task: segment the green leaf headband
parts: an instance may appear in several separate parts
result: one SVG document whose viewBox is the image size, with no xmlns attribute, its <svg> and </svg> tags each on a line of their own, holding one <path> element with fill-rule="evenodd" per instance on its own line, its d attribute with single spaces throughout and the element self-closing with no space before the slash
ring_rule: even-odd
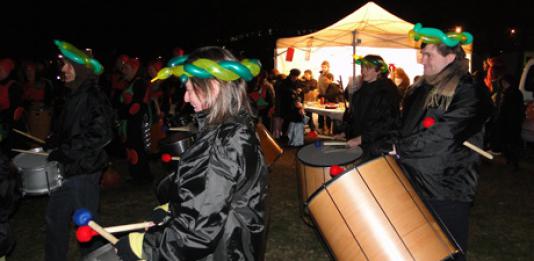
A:
<svg viewBox="0 0 534 261">
<path fill-rule="evenodd" d="M 464 32 L 459 33 L 453 32 L 449 32 L 445 34 L 444 32 L 438 29 L 434 28 L 423 28 L 421 23 L 417 23 L 414 27 L 409 33 L 409 37 L 416 41 L 422 40 L 424 43 L 437 44 L 442 43 L 450 47 L 454 47 L 460 43 L 464 45 L 472 43 L 473 39 L 472 33 Z"/>
<path fill-rule="evenodd" d="M 355 55 L 354 56 L 354 57 L 356 64 L 361 65 L 365 65 L 374 67 L 376 66 L 380 66 L 379 68 L 381 73 L 385 73 L 389 72 L 388 66 L 384 61 L 378 60 L 368 60 L 361 56 Z"/>
<path fill-rule="evenodd" d="M 97 76 L 103 72 L 103 66 L 96 60 L 80 50 L 70 43 L 58 40 L 54 40 L 55 45 L 58 47 L 62 54 L 62 55 L 75 62 L 84 65 L 93 71 Z"/>
<path fill-rule="evenodd" d="M 179 77 L 181 81 L 185 83 L 189 77 L 195 77 L 204 79 L 215 78 L 225 81 L 232 81 L 241 78 L 247 81 L 252 80 L 261 71 L 261 63 L 255 59 L 245 59 L 240 62 L 235 61 L 223 60 L 216 62 L 212 60 L 204 58 L 200 58 L 190 63 L 184 64 L 189 57 L 185 55 L 173 58 L 167 63 L 168 67 L 162 68 L 151 81 L 163 80 L 168 78 L 172 75 Z"/>
</svg>

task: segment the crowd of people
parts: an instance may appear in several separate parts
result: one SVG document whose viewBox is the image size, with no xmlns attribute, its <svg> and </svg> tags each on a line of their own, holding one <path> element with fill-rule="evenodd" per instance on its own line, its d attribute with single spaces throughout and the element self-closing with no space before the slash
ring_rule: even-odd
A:
<svg viewBox="0 0 534 261">
<path fill-rule="evenodd" d="M 335 81 L 328 61 L 323 61 L 317 81 L 311 70 L 292 69 L 287 76 L 261 67 L 254 63 L 236 67 L 241 61 L 227 50 L 219 47 L 198 48 L 171 67 L 182 66 L 172 78 L 154 81 L 166 65 L 160 58 L 145 62 L 127 55 L 120 55 L 111 69 L 103 72 L 101 64 L 89 53 L 81 51 L 66 42 L 56 41 L 61 57 L 51 64 L 34 61 L 16 62 L 8 58 L 0 60 L 0 99 L 1 181 L 11 182 L 2 193 L 3 202 L 0 223 L 5 225 L 16 198 L 8 160 L 14 156 L 13 148 L 28 149 L 34 145 L 23 137 L 13 133 L 13 129 L 34 133 L 41 128 L 32 128 L 30 113 L 37 110 L 50 112 L 49 130 L 44 147 L 49 153 L 47 160 L 61 162 L 64 184 L 51 193 L 46 214 L 47 234 L 45 260 L 66 260 L 71 214 L 78 208 L 88 208 L 97 220 L 100 179 L 109 162 L 109 154 L 127 159 L 132 184 L 153 182 L 149 161 L 158 141 L 149 135 L 175 123 L 178 117 L 192 117 L 197 127 L 194 143 L 181 157 L 166 197 L 170 200 L 155 208 L 150 218 L 154 225 L 143 233 L 131 233 L 121 238 L 116 245 L 118 255 L 124 260 L 261 260 L 265 246 L 266 225 L 267 170 L 255 131 L 255 122 L 262 122 L 273 134 L 274 138 L 287 141 L 288 146 L 301 147 L 304 143 L 306 124 L 310 133 L 324 134 L 346 139 L 349 147 L 361 146 L 364 153 L 361 163 L 383 155 L 395 155 L 426 201 L 445 224 L 465 256 L 467 250 L 468 214 L 477 186 L 479 155 L 462 145 L 465 140 L 496 153 L 502 152 L 507 160 L 517 168 L 521 144 L 520 129 L 526 114 L 522 96 L 513 78 L 507 76 L 503 61 L 496 57 L 487 60 L 487 71 L 474 77 L 468 71 L 468 62 L 460 43 L 454 44 L 422 42 L 421 49 L 424 72 L 413 84 L 401 68 L 392 70 L 380 55 L 367 55 L 356 60 L 361 67 L 361 77 L 353 78 L 345 89 Z M 319 115 L 315 125 L 313 114 L 304 110 L 307 102 L 348 104 L 342 121 Z M 231 64 L 235 67 L 208 68 L 208 76 L 185 70 L 201 64 Z M 6 232 L 0 243 L 0 256 L 8 253 L 13 245 L 13 237 Z M 82 255 L 94 250 L 94 246 L 83 246 Z M 222 74 L 235 69 L 229 78 Z"/>
</svg>

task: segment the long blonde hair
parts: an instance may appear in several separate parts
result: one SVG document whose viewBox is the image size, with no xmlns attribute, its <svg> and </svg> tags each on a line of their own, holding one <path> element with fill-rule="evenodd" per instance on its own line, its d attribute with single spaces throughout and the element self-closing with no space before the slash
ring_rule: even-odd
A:
<svg viewBox="0 0 534 261">
<path fill-rule="evenodd" d="M 207 123 L 211 125 L 215 124 L 219 124 L 231 117 L 237 116 L 239 112 L 243 110 L 249 114 L 253 114 L 252 113 L 246 90 L 246 83 L 242 78 L 232 81 L 225 81 L 214 78 L 204 79 L 194 77 L 189 78 L 196 93 L 204 98 L 209 111 L 207 117 Z M 224 60 L 238 61 L 232 53 L 225 49 L 214 46 L 210 46 L 197 49 L 190 54 L 186 63 L 191 63 L 200 58 L 206 58 L 217 62 Z M 219 85 L 219 92 L 215 95 L 214 88 L 214 84 Z"/>
</svg>

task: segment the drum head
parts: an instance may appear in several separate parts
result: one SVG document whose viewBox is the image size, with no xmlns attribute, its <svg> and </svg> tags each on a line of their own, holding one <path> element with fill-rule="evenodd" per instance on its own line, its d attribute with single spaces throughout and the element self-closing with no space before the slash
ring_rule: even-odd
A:
<svg viewBox="0 0 534 261">
<path fill-rule="evenodd" d="M 310 144 L 303 147 L 298 151 L 297 156 L 298 159 L 307 165 L 312 166 L 321 167 L 325 167 L 333 165 L 343 165 L 355 162 L 363 153 L 360 147 L 351 148 L 347 148 L 339 146 L 323 146 L 316 148 L 315 144 Z"/>
<path fill-rule="evenodd" d="M 25 153 L 21 153 L 19 154 L 13 158 L 13 163 L 17 168 L 28 169 L 34 169 L 44 167 L 47 163 L 47 157 L 45 156 L 30 154 Z M 43 152 L 42 148 L 35 148 L 30 151 L 39 152 Z"/>
</svg>

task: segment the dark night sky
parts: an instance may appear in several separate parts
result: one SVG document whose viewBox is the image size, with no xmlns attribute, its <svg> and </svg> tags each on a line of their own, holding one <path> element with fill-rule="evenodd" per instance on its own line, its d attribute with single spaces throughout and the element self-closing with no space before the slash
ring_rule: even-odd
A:
<svg viewBox="0 0 534 261">
<path fill-rule="evenodd" d="M 112 55 L 124 53 L 146 57 L 158 55 L 168 56 L 172 47 L 181 46 L 187 51 L 203 45 L 233 45 L 252 54 L 266 57 L 272 54 L 275 38 L 294 35 L 301 30 L 320 30 L 344 17 L 363 5 L 367 1 L 332 0 L 324 1 L 320 4 L 307 0 L 235 1 L 210 0 L 142 1 L 73 1 L 69 3 L 48 1 L 11 0 L 11 7 L 5 8 L 0 16 L 2 41 L 0 47 L 0 56 L 31 57 L 49 57 L 55 50 L 51 39 L 58 38 L 71 42 L 80 47 L 92 46 L 98 52 Z M 534 50 L 534 1 L 518 0 L 507 0 L 496 4 L 489 1 L 454 0 L 444 1 L 424 1 L 406 0 L 402 1 L 375 1 L 384 8 L 411 23 L 420 22 L 425 26 L 447 29 L 459 24 L 475 35 L 475 52 L 484 55 L 499 49 L 507 51 L 528 49 Z M 251 37 L 229 43 L 230 36 L 262 31 L 263 38 Z M 509 27 L 515 27 L 519 29 L 514 41 L 506 34 Z M 270 28 L 273 34 L 269 36 L 265 33 Z"/>
</svg>

